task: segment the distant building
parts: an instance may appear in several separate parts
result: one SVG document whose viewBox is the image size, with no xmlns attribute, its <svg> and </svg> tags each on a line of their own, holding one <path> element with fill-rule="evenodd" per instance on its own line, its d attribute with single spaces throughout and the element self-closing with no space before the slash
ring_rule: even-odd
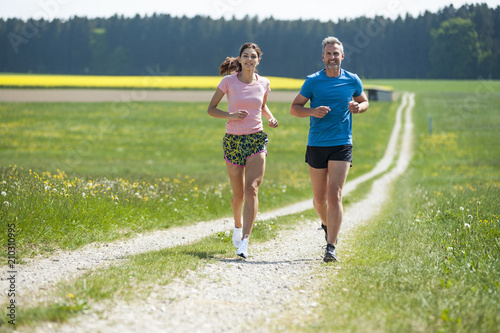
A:
<svg viewBox="0 0 500 333">
<path fill-rule="evenodd" d="M 393 89 L 392 87 L 380 86 L 370 86 L 368 85 L 364 87 L 364 91 L 366 92 L 367 96 L 370 101 L 392 101 L 393 99 Z"/>
</svg>

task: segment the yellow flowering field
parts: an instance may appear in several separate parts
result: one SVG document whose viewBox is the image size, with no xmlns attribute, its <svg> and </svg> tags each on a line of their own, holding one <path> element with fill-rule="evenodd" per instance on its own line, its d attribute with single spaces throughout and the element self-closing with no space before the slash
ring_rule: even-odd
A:
<svg viewBox="0 0 500 333">
<path fill-rule="evenodd" d="M 220 76 L 90 76 L 68 75 L 33 75 L 11 74 L 0 75 L 0 87 L 34 87 L 53 88 L 60 87 L 83 88 L 124 88 L 147 89 L 215 89 L 221 78 Z M 299 90 L 304 80 L 298 79 L 279 77 L 267 77 L 271 83 L 271 89 L 276 90 Z"/>
</svg>

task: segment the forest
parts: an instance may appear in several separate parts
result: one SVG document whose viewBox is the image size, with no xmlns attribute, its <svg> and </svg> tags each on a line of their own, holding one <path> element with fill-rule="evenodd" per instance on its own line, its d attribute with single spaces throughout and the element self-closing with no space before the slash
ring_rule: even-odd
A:
<svg viewBox="0 0 500 333">
<path fill-rule="evenodd" d="M 67 20 L 22 20 L 14 18 L 0 19 L 0 72 L 9 73 L 69 74 L 90 75 L 218 75 L 218 66 L 228 56 L 238 56 L 239 46 L 248 41 L 256 42 L 264 53 L 258 69 L 262 75 L 301 78 L 322 68 L 321 41 L 325 36 L 336 36 L 343 42 L 345 51 L 344 68 L 366 78 L 500 79 L 500 6 L 491 9 L 485 3 L 454 8 L 451 4 L 435 13 L 427 12 L 415 17 L 409 15 L 392 19 L 381 17 L 349 19 L 325 22 L 314 20 L 276 20 L 272 18 L 216 19 L 199 16 L 191 18 L 157 14 L 146 16 L 125 17 L 116 15 L 108 18 L 73 17 Z"/>
</svg>

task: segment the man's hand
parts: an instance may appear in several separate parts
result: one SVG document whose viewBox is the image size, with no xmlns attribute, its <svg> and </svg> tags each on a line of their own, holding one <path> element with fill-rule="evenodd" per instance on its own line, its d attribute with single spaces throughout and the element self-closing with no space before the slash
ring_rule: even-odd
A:
<svg viewBox="0 0 500 333">
<path fill-rule="evenodd" d="M 312 109 L 311 108 L 312 113 L 311 115 L 317 118 L 322 118 L 326 116 L 330 110 L 331 109 L 327 106 L 319 106 L 319 107 Z"/>
<path fill-rule="evenodd" d="M 352 102 L 349 102 L 349 107 L 348 105 L 349 110 L 352 114 L 356 114 L 361 113 L 361 111 L 359 107 L 359 103 L 354 101 L 350 101 Z"/>
</svg>

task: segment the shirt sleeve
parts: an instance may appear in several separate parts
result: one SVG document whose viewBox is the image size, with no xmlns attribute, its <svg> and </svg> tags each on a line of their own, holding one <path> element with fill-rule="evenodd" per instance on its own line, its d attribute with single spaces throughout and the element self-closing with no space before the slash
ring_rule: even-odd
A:
<svg viewBox="0 0 500 333">
<path fill-rule="evenodd" d="M 311 79 L 308 77 L 302 86 L 300 92 L 301 95 L 308 99 L 311 99 L 312 95 L 312 86 Z"/>
<path fill-rule="evenodd" d="M 356 89 L 353 95 L 355 97 L 356 97 L 360 96 L 363 92 L 363 86 L 362 82 L 357 74 L 356 76 L 355 74 L 356 84 Z"/>
<path fill-rule="evenodd" d="M 229 80 L 228 76 L 225 76 L 218 85 L 217 88 L 218 88 L 225 94 L 227 94 L 229 89 Z"/>
</svg>

